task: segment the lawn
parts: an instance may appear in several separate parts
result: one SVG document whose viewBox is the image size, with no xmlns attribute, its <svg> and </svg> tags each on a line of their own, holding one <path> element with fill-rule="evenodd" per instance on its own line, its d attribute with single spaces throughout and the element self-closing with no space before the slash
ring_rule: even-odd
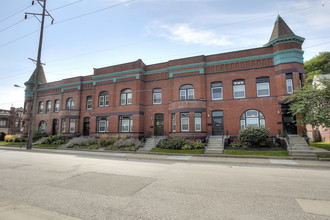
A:
<svg viewBox="0 0 330 220">
<path fill-rule="evenodd" d="M 151 150 L 151 152 L 166 153 L 170 153 L 187 154 L 203 154 L 205 150 L 206 149 L 202 149 L 186 150 L 181 150 L 165 149 L 159 148 L 155 148 Z"/>
<path fill-rule="evenodd" d="M 20 143 L 22 142 L 0 142 L 0 145 L 8 146 L 9 145 L 15 145 L 16 146 L 25 145 L 28 143 L 24 142 Z"/>
<path fill-rule="evenodd" d="M 330 142 L 310 142 L 310 146 L 320 148 L 322 148 L 326 150 L 330 151 Z"/>
<path fill-rule="evenodd" d="M 288 151 L 254 151 L 236 150 L 225 150 L 224 153 L 226 155 L 246 155 L 263 156 L 271 156 L 284 157 L 288 157 L 289 155 Z"/>
</svg>

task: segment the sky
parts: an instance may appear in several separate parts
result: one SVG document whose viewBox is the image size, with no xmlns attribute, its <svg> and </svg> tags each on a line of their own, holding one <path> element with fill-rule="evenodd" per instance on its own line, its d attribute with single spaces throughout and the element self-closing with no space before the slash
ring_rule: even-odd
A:
<svg viewBox="0 0 330 220">
<path fill-rule="evenodd" d="M 303 46 L 305 61 L 317 56 L 319 52 L 330 51 L 330 0 L 234 0 L 230 1 L 220 0 L 47 0 L 46 7 L 55 21 L 51 26 L 51 17 L 46 17 L 41 59 L 48 82 L 58 81 L 64 78 L 89 75 L 93 75 L 93 69 L 135 61 L 141 59 L 148 65 L 186 57 L 215 54 L 261 47 L 268 42 L 277 16 L 281 16 L 295 34 L 305 38 Z M 43 8 L 37 3 L 31 4 L 32 0 L 21 0 L 11 1 L 0 0 L 1 5 L 0 14 L 0 109 L 8 109 L 12 107 L 22 107 L 24 102 L 24 82 L 28 81 L 35 68 L 35 64 L 28 58 L 37 59 L 40 30 L 40 22 L 31 14 L 24 20 L 25 12 L 34 13 L 41 13 Z M 22 87 L 14 87 L 14 83 Z"/>
</svg>

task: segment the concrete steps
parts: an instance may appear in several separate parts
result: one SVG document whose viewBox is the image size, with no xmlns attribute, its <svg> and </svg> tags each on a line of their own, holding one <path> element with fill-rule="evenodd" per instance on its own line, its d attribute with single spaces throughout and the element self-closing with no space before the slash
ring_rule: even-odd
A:
<svg viewBox="0 0 330 220">
<path fill-rule="evenodd" d="M 145 143 L 143 147 L 138 149 L 137 152 L 138 153 L 149 153 L 152 149 L 156 147 L 159 142 L 160 141 L 162 141 L 160 140 L 167 138 L 164 136 L 155 136 L 148 138 Z"/>
<path fill-rule="evenodd" d="M 303 160 L 318 160 L 318 158 L 317 156 L 312 150 L 309 146 L 304 138 L 297 135 L 289 135 L 289 141 L 291 146 L 290 153 L 291 151 L 291 155 L 294 159 Z"/>
<path fill-rule="evenodd" d="M 224 144 L 222 140 L 222 136 L 210 136 L 208 143 L 208 144 L 204 153 L 204 155 L 221 155 L 223 153 L 224 149 Z"/>
</svg>

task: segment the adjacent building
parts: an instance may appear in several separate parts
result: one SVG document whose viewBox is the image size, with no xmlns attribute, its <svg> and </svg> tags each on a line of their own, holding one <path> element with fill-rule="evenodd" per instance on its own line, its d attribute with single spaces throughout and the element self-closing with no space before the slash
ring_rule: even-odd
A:
<svg viewBox="0 0 330 220">
<path fill-rule="evenodd" d="M 23 109 L 24 108 L 17 108 L 11 107 L 11 109 L 9 110 L 0 109 L 0 141 L 4 141 L 5 136 L 8 135 L 20 134 L 22 125 Z"/>
<path fill-rule="evenodd" d="M 113 135 L 124 134 L 134 137 L 142 137 L 162 135 L 169 136 L 182 136 L 192 138 L 204 138 L 208 135 L 220 135 L 225 134 L 236 136 L 241 128 L 248 126 L 265 126 L 270 129 L 270 135 L 277 135 L 285 130 L 289 133 L 295 134 L 302 129 L 294 123 L 295 116 L 290 114 L 285 99 L 295 89 L 301 87 L 304 81 L 304 70 L 302 45 L 304 38 L 295 35 L 282 18 L 278 16 L 269 42 L 262 47 L 239 51 L 203 56 L 189 57 L 151 65 L 147 65 L 141 60 L 118 65 L 95 69 L 93 75 L 80 77 L 69 78 L 47 84 L 44 70 L 39 75 L 38 80 L 39 84 L 37 101 L 38 105 L 34 128 L 51 135 L 60 134 L 69 136 L 80 135 L 98 136 L 104 134 Z M 34 72 L 30 79 L 26 82 L 24 116 L 26 133 L 30 115 Z"/>
</svg>

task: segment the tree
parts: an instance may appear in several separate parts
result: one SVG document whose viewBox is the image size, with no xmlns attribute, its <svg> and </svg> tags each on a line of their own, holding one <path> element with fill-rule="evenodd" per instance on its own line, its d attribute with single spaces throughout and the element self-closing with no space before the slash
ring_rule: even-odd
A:
<svg viewBox="0 0 330 220">
<path fill-rule="evenodd" d="M 310 84 L 306 84 L 305 86 L 300 89 L 295 90 L 294 94 L 292 94 L 287 103 L 290 103 L 290 110 L 294 115 L 298 115 L 300 116 L 296 123 L 304 126 L 310 124 L 313 128 L 320 126 L 326 127 L 330 127 L 330 78 L 320 77 L 319 83 Z"/>
<path fill-rule="evenodd" d="M 305 62 L 304 67 L 305 67 L 306 81 L 307 84 L 312 84 L 313 79 L 314 75 L 329 74 L 330 74 L 330 52 L 320 52 L 318 56 L 315 57 L 310 60 Z"/>
</svg>

